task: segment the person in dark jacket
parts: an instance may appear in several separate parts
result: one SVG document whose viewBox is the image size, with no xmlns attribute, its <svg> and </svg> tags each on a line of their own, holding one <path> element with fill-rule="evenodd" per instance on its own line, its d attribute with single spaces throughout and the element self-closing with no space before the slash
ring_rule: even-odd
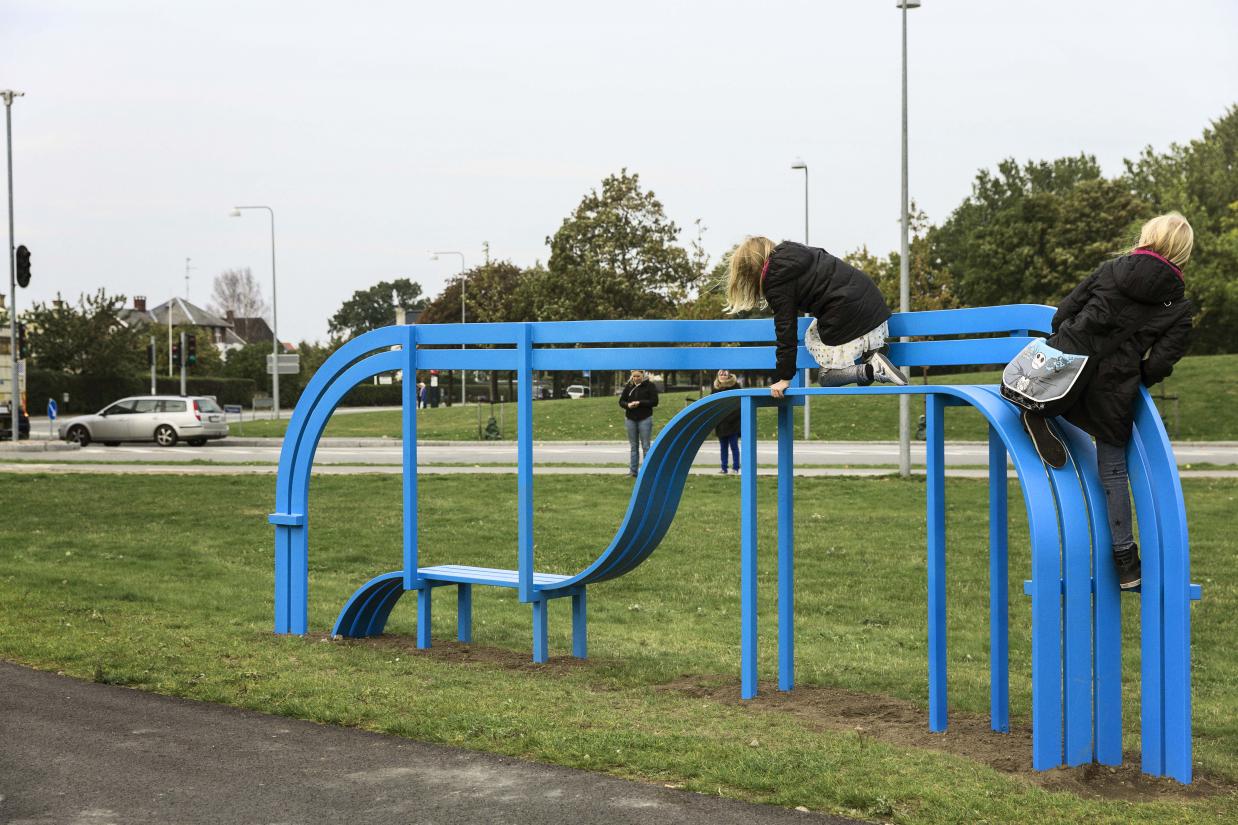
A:
<svg viewBox="0 0 1238 825">
<path fill-rule="evenodd" d="M 720 443 L 721 459 L 721 474 L 728 474 L 728 450 L 731 458 L 731 465 L 737 475 L 740 471 L 739 442 L 741 423 L 741 412 L 737 407 L 717 424 L 714 431 Z M 718 370 L 712 386 L 713 393 L 737 389 L 741 386 L 735 376 L 726 369 Z"/>
<path fill-rule="evenodd" d="M 822 249 L 786 241 L 775 246 L 768 238 L 753 236 L 745 239 L 732 253 L 728 275 L 728 313 L 751 309 L 766 303 L 773 312 L 777 347 L 775 382 L 770 388 L 772 396 L 781 398 L 795 375 L 798 346 L 798 318 L 803 311 L 815 316 L 805 334 L 804 343 L 821 368 L 817 383 L 826 388 L 854 383 L 865 386 L 876 381 L 904 386 L 908 379 L 879 351 L 885 344 L 891 312 L 874 282 L 864 273 Z"/>
<path fill-rule="evenodd" d="M 652 409 L 658 405 L 658 391 L 642 369 L 630 371 L 630 377 L 619 398 L 619 406 L 625 410 L 625 422 L 630 448 L 630 476 L 637 477 L 642 453 L 647 457 L 651 439 L 652 427 Z"/>
<path fill-rule="evenodd" d="M 1141 583 L 1140 560 L 1134 538 L 1128 484 L 1126 452 L 1132 429 L 1135 402 L 1141 385 L 1151 386 L 1168 377 L 1189 346 L 1195 305 L 1186 298 L 1182 270 L 1193 249 L 1193 231 L 1185 218 L 1176 212 L 1153 218 L 1144 225 L 1138 242 L 1129 254 L 1105 262 L 1062 301 L 1052 321 L 1050 345 L 1068 354 L 1101 355 L 1084 373 L 1085 384 L 1063 417 L 1095 437 L 1099 476 L 1105 489 L 1113 552 L 1122 589 L 1133 588 Z M 1023 422 L 1045 462 L 1060 468 L 1067 460 L 1066 449 L 1045 418 L 1025 412 Z M 1116 348 L 1105 343 L 1121 339 Z"/>
</svg>

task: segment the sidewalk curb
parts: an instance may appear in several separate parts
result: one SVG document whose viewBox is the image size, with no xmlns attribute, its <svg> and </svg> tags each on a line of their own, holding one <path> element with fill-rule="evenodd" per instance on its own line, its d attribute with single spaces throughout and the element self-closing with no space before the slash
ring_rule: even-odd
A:
<svg viewBox="0 0 1238 825">
<path fill-rule="evenodd" d="M 19 442 L 16 447 L 9 443 L 0 445 L 0 455 L 9 453 L 66 452 L 80 450 L 80 445 L 75 442 L 66 442 L 41 440 L 31 440 L 26 442 Z"/>
</svg>

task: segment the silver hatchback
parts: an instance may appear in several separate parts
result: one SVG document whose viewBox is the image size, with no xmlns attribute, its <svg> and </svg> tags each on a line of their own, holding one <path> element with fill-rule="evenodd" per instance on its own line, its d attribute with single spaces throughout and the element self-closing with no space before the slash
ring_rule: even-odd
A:
<svg viewBox="0 0 1238 825">
<path fill-rule="evenodd" d="M 141 396 L 122 399 L 108 406 L 96 414 L 71 418 L 59 423 L 59 437 L 63 440 L 75 442 L 83 446 L 95 441 L 111 446 L 127 441 L 154 441 L 162 446 L 170 447 L 182 440 L 193 446 L 200 446 L 208 440 L 225 438 L 229 432 L 224 412 L 211 397 Z"/>
</svg>

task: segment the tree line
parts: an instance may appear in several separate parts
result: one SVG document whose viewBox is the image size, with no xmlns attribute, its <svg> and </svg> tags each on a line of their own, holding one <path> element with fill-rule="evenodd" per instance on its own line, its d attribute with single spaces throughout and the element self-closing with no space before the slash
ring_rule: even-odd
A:
<svg viewBox="0 0 1238 825">
<path fill-rule="evenodd" d="M 1192 353 L 1238 352 L 1238 106 L 1232 106 L 1192 141 L 1160 152 L 1148 147 L 1115 177 L 1106 177 L 1093 155 L 1023 162 L 1010 158 L 977 173 L 968 196 L 938 225 L 913 206 L 909 265 L 913 310 L 1021 303 L 1055 303 L 1105 259 L 1130 249 L 1144 220 L 1167 210 L 1179 210 L 1195 229 L 1195 252 L 1185 271 L 1188 294 L 1200 307 Z M 698 219 L 687 245 L 681 243 L 682 228 L 669 218 L 654 192 L 643 187 L 638 174 L 622 168 L 588 193 L 547 240 L 549 259 L 523 268 L 507 260 L 486 261 L 450 279 L 432 299 L 412 279 L 387 280 L 353 294 L 329 320 L 327 343 L 301 342 L 302 375 L 307 377 L 341 342 L 394 321 L 394 304 L 421 313 L 417 323 L 450 323 L 460 321 L 462 288 L 467 322 L 495 322 L 633 318 L 721 318 L 727 254 L 714 264 L 703 248 L 704 225 Z M 81 297 L 76 304 L 36 305 L 21 317 L 28 324 L 35 367 L 78 374 L 132 374 L 145 368 L 147 332 L 119 322 L 126 298 L 101 291 Z M 266 386 L 265 360 L 270 344 L 254 344 L 219 356 L 211 346 L 199 347 L 200 373 L 252 378 L 258 386 Z M 221 274 L 215 292 L 216 312 L 234 308 L 239 317 L 261 312 L 265 306 L 258 283 L 244 270 Z M 892 306 L 897 305 L 899 253 L 875 254 L 863 247 L 841 255 L 876 279 Z M 285 376 L 289 391 L 302 384 L 301 376 Z"/>
</svg>

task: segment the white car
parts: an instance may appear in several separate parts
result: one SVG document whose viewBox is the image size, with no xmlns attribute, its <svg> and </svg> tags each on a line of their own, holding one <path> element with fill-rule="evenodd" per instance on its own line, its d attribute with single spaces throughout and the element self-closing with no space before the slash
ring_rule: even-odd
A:
<svg viewBox="0 0 1238 825">
<path fill-rule="evenodd" d="M 582 385 L 568 385 L 565 391 L 568 398 L 575 399 L 583 398 L 589 396 L 589 388 Z"/>
<path fill-rule="evenodd" d="M 95 440 L 111 447 L 125 441 L 154 441 L 161 446 L 170 447 L 183 440 L 193 446 L 202 446 L 207 440 L 225 438 L 229 432 L 224 412 L 211 397 L 160 396 L 156 395 L 121 399 L 95 414 L 66 419 L 59 424 L 58 432 L 61 439 L 85 446 Z"/>
</svg>

